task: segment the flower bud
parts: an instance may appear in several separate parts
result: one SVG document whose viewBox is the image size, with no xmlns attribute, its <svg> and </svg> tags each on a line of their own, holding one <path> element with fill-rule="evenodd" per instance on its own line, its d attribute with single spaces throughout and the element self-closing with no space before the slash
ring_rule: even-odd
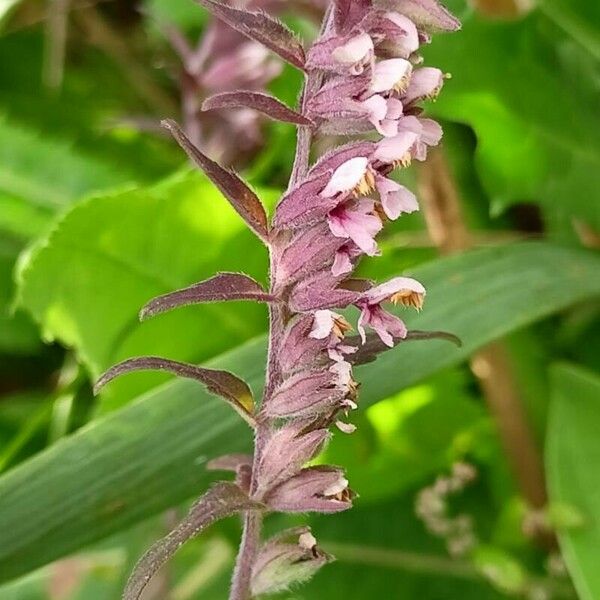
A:
<svg viewBox="0 0 600 600">
<path fill-rule="evenodd" d="M 328 466 L 317 466 L 303 469 L 300 473 L 289 479 L 274 489 L 265 497 L 264 501 L 272 510 L 284 512 L 312 512 L 329 513 L 343 511 L 351 507 L 354 494 L 348 487 L 348 481 L 344 478 L 342 469 Z"/>
<path fill-rule="evenodd" d="M 304 423 L 292 423 L 285 425 L 273 433 L 266 443 L 261 455 L 261 460 L 257 468 L 258 494 L 278 484 L 296 474 L 306 463 L 314 458 L 323 448 L 331 437 L 330 433 L 326 428 L 303 432 Z"/>
<path fill-rule="evenodd" d="M 256 596 L 284 591 L 294 584 L 304 582 L 311 578 L 318 569 L 325 564 L 332 561 L 333 557 L 327 554 L 318 548 L 316 541 L 309 528 L 305 527 L 285 531 L 266 543 L 261 549 L 252 570 L 251 588 L 252 596 Z"/>
</svg>

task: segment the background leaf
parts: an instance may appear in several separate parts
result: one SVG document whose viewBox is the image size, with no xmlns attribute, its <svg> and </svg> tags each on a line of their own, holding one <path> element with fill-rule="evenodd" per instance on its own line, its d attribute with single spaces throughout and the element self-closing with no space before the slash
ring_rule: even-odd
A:
<svg viewBox="0 0 600 600">
<path fill-rule="evenodd" d="M 430 105 L 427 110 L 433 115 L 472 126 L 477 136 L 478 142 L 475 158 L 479 173 L 496 213 L 513 203 L 538 201 L 552 213 L 559 212 L 577 215 L 596 227 L 600 226 L 600 213 L 597 202 L 590 201 L 595 195 L 600 157 L 600 118 L 595 107 L 599 99 L 598 90 L 593 81 L 597 80 L 599 65 L 591 66 L 587 77 L 574 73 L 568 57 L 571 51 L 586 62 L 586 55 L 563 30 L 550 26 L 541 12 L 535 11 L 525 19 L 510 22 L 487 21 L 473 14 L 464 18 L 461 34 L 442 37 L 425 50 L 425 59 L 453 75 L 436 103 Z M 566 82 L 585 92 L 574 94 L 562 93 Z"/>
<path fill-rule="evenodd" d="M 202 389 L 187 382 L 175 382 L 153 390 L 128 407 L 90 425 L 0 479 L 0 529 L 9 533 L 0 540 L 0 578 L 6 580 L 72 551 L 201 492 L 208 484 L 202 463 L 218 454 L 247 450 L 251 438 L 242 436 L 242 423 L 215 398 L 205 398 Z M 356 378 L 364 383 L 361 401 L 363 408 L 417 382 L 441 368 L 463 361 L 475 348 L 542 317 L 600 293 L 600 261 L 591 253 L 540 243 L 533 243 L 486 249 L 434 262 L 412 273 L 428 286 L 428 303 L 422 314 L 409 320 L 411 327 L 422 329 L 446 329 L 462 337 L 463 349 L 438 341 L 402 346 L 384 355 L 379 361 L 359 370 Z M 261 338 L 206 365 L 229 370 L 246 379 L 258 397 L 264 375 L 264 342 Z M 111 295 L 104 302 L 114 302 Z M 467 302 L 470 311 L 462 310 Z"/>
<path fill-rule="evenodd" d="M 27 260 L 21 271 L 20 303 L 41 323 L 46 339 L 58 339 L 64 344 L 75 348 L 94 377 L 115 363 L 135 355 L 156 355 L 189 362 L 200 362 L 264 331 L 266 326 L 266 308 L 249 303 L 240 316 L 240 304 L 208 304 L 203 312 L 189 306 L 139 324 L 139 309 L 151 298 L 210 277 L 218 270 L 243 271 L 259 280 L 265 278 L 266 252 L 243 226 L 243 222 L 208 181 L 198 174 L 183 174 L 151 188 L 144 188 L 92 198 L 76 207 Z M 135 380 L 117 382 L 105 396 L 107 405 L 114 406 L 165 378 L 160 375 L 145 375 Z M 109 404 L 111 395 L 119 400 Z"/>
<path fill-rule="evenodd" d="M 600 377 L 574 365 L 562 364 L 554 367 L 552 374 L 553 396 L 549 421 L 546 460 L 551 503 L 558 506 L 571 507 L 571 511 L 583 516 L 583 526 L 570 528 L 559 528 L 559 537 L 563 554 L 581 600 L 594 600 L 600 593 L 600 575 L 597 568 L 598 548 L 600 544 L 600 475 L 598 469 L 600 462 L 600 441 L 598 435 L 600 424 Z"/>
</svg>

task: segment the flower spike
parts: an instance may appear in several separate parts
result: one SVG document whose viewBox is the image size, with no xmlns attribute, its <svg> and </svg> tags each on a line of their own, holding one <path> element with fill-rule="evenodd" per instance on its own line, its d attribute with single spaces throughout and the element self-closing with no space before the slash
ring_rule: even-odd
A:
<svg viewBox="0 0 600 600">
<path fill-rule="evenodd" d="M 292 583 L 305 580 L 332 558 L 322 552 L 309 528 L 288 530 L 263 543 L 260 534 L 261 511 L 333 513 L 350 509 L 354 496 L 342 467 L 311 464 L 334 435 L 350 435 L 357 429 L 351 418 L 359 403 L 359 383 L 354 379 L 353 367 L 374 361 L 381 353 L 407 341 L 438 339 L 461 343 L 450 333 L 410 331 L 393 310 L 422 309 L 427 291 L 421 283 L 408 277 L 396 277 L 381 285 L 353 274 L 361 259 L 380 255 L 378 237 L 388 222 L 419 209 L 415 194 L 395 180 L 393 171 L 425 159 L 430 148 L 440 143 L 443 132 L 437 122 L 424 116 L 421 102 L 437 97 L 445 77 L 437 67 L 421 66 L 420 48 L 433 32 L 457 30 L 459 22 L 435 0 L 333 0 L 318 35 L 307 51 L 285 26 L 262 13 L 232 7 L 220 0 L 196 0 L 232 28 L 257 41 L 305 71 L 306 82 L 297 111 L 248 85 L 248 91 L 233 91 L 235 85 L 214 87 L 220 92 L 205 101 L 204 109 L 250 108 L 299 127 L 297 148 L 290 184 L 275 209 L 270 225 L 259 198 L 238 176 L 218 165 L 194 146 L 173 121 L 164 122 L 175 138 L 270 249 L 269 290 L 244 274 L 226 273 L 151 300 L 141 311 L 144 318 L 184 305 L 225 300 L 252 300 L 268 304 L 270 328 L 267 375 L 262 399 L 257 410 L 248 385 L 231 374 L 152 357 L 127 360 L 107 372 L 98 383 L 98 388 L 122 373 L 142 369 L 161 369 L 198 380 L 233 405 L 256 431 L 253 455 L 233 454 L 210 460 L 207 468 L 233 472 L 235 481 L 212 489 L 179 528 L 146 555 L 127 588 L 126 600 L 136 600 L 150 576 L 179 544 L 216 518 L 240 511 L 244 513 L 244 534 L 232 582 L 230 600 L 241 600 L 287 589 Z M 310 165 L 313 138 L 319 135 L 351 136 L 369 132 L 370 138 L 337 145 Z M 242 74 L 236 56 L 203 76 L 221 83 Z M 359 311 L 358 319 L 345 309 L 353 307 Z M 267 0 L 251 0 L 254 7 Z"/>
</svg>

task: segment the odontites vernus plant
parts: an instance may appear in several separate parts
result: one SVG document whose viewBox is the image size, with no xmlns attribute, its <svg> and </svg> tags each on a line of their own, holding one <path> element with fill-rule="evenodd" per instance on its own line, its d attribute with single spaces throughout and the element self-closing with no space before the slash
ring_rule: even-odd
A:
<svg viewBox="0 0 600 600">
<path fill-rule="evenodd" d="M 151 300 L 142 310 L 142 319 L 185 305 L 208 302 L 242 300 L 266 303 L 269 311 L 269 341 L 265 388 L 261 401 L 257 404 L 248 385 L 231 373 L 153 357 L 130 359 L 110 369 L 98 382 L 97 389 L 122 373 L 143 369 L 160 369 L 199 381 L 230 404 L 254 431 L 254 454 L 224 456 L 209 463 L 210 468 L 234 472 L 235 481 L 217 483 L 196 502 L 179 526 L 144 555 L 131 575 L 123 598 L 136 600 L 153 574 L 186 541 L 219 519 L 241 512 L 243 518 L 243 533 L 229 599 L 244 600 L 282 590 L 309 577 L 332 558 L 320 549 L 309 528 L 293 529 L 263 541 L 260 528 L 267 512 L 332 513 L 349 509 L 354 496 L 341 466 L 307 466 L 334 434 L 352 434 L 351 413 L 358 407 L 358 385 L 353 376 L 353 366 L 375 360 L 378 354 L 404 341 L 445 335 L 432 332 L 408 332 L 404 322 L 385 308 L 389 303 L 420 311 L 427 292 L 420 282 L 404 276 L 379 284 L 351 277 L 361 257 L 379 255 L 376 238 L 387 222 L 419 209 L 415 195 L 392 178 L 393 171 L 425 159 L 429 148 L 438 144 L 443 132 L 435 121 L 423 117 L 420 101 L 437 97 L 445 77 L 436 67 L 421 66 L 420 48 L 435 31 L 455 31 L 460 24 L 435 0 L 336 0 L 326 12 L 320 34 L 307 48 L 284 25 L 264 13 L 237 8 L 215 0 L 199 0 L 200 4 L 232 28 L 260 43 L 306 74 L 298 109 L 290 108 L 265 93 L 247 90 L 222 93 L 206 100 L 206 108 L 245 107 L 298 127 L 296 154 L 288 188 L 269 219 L 258 196 L 242 179 L 198 150 L 173 120 L 163 123 L 193 161 L 203 170 L 270 252 L 269 290 L 242 273 L 226 273 Z M 335 147 L 310 165 L 311 141 L 318 135 L 356 136 L 365 132 L 372 135 Z M 358 308 L 357 335 L 351 335 L 354 326 L 339 311 L 351 306 Z"/>
</svg>

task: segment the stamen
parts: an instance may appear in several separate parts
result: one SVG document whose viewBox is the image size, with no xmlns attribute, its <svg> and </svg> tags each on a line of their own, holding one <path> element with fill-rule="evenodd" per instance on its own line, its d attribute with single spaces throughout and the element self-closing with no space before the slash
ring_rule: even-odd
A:
<svg viewBox="0 0 600 600">
<path fill-rule="evenodd" d="M 353 191 L 354 195 L 357 197 L 361 196 L 365 196 L 371 193 L 375 188 L 375 176 L 371 170 L 367 169 L 363 177 L 356 186 Z"/>
<path fill-rule="evenodd" d="M 395 160 L 392 164 L 393 164 L 394 168 L 406 168 L 410 166 L 412 161 L 412 154 L 408 151 L 404 156 L 399 159 Z"/>
<path fill-rule="evenodd" d="M 352 326 L 344 317 L 340 315 L 333 319 L 333 327 L 332 331 L 336 337 L 340 340 L 344 338 L 346 333 L 352 331 Z"/>
<path fill-rule="evenodd" d="M 414 291 L 406 289 L 395 293 L 390 297 L 390 300 L 394 305 L 401 304 L 408 307 L 412 307 L 418 310 L 422 310 L 424 295 Z"/>
</svg>

